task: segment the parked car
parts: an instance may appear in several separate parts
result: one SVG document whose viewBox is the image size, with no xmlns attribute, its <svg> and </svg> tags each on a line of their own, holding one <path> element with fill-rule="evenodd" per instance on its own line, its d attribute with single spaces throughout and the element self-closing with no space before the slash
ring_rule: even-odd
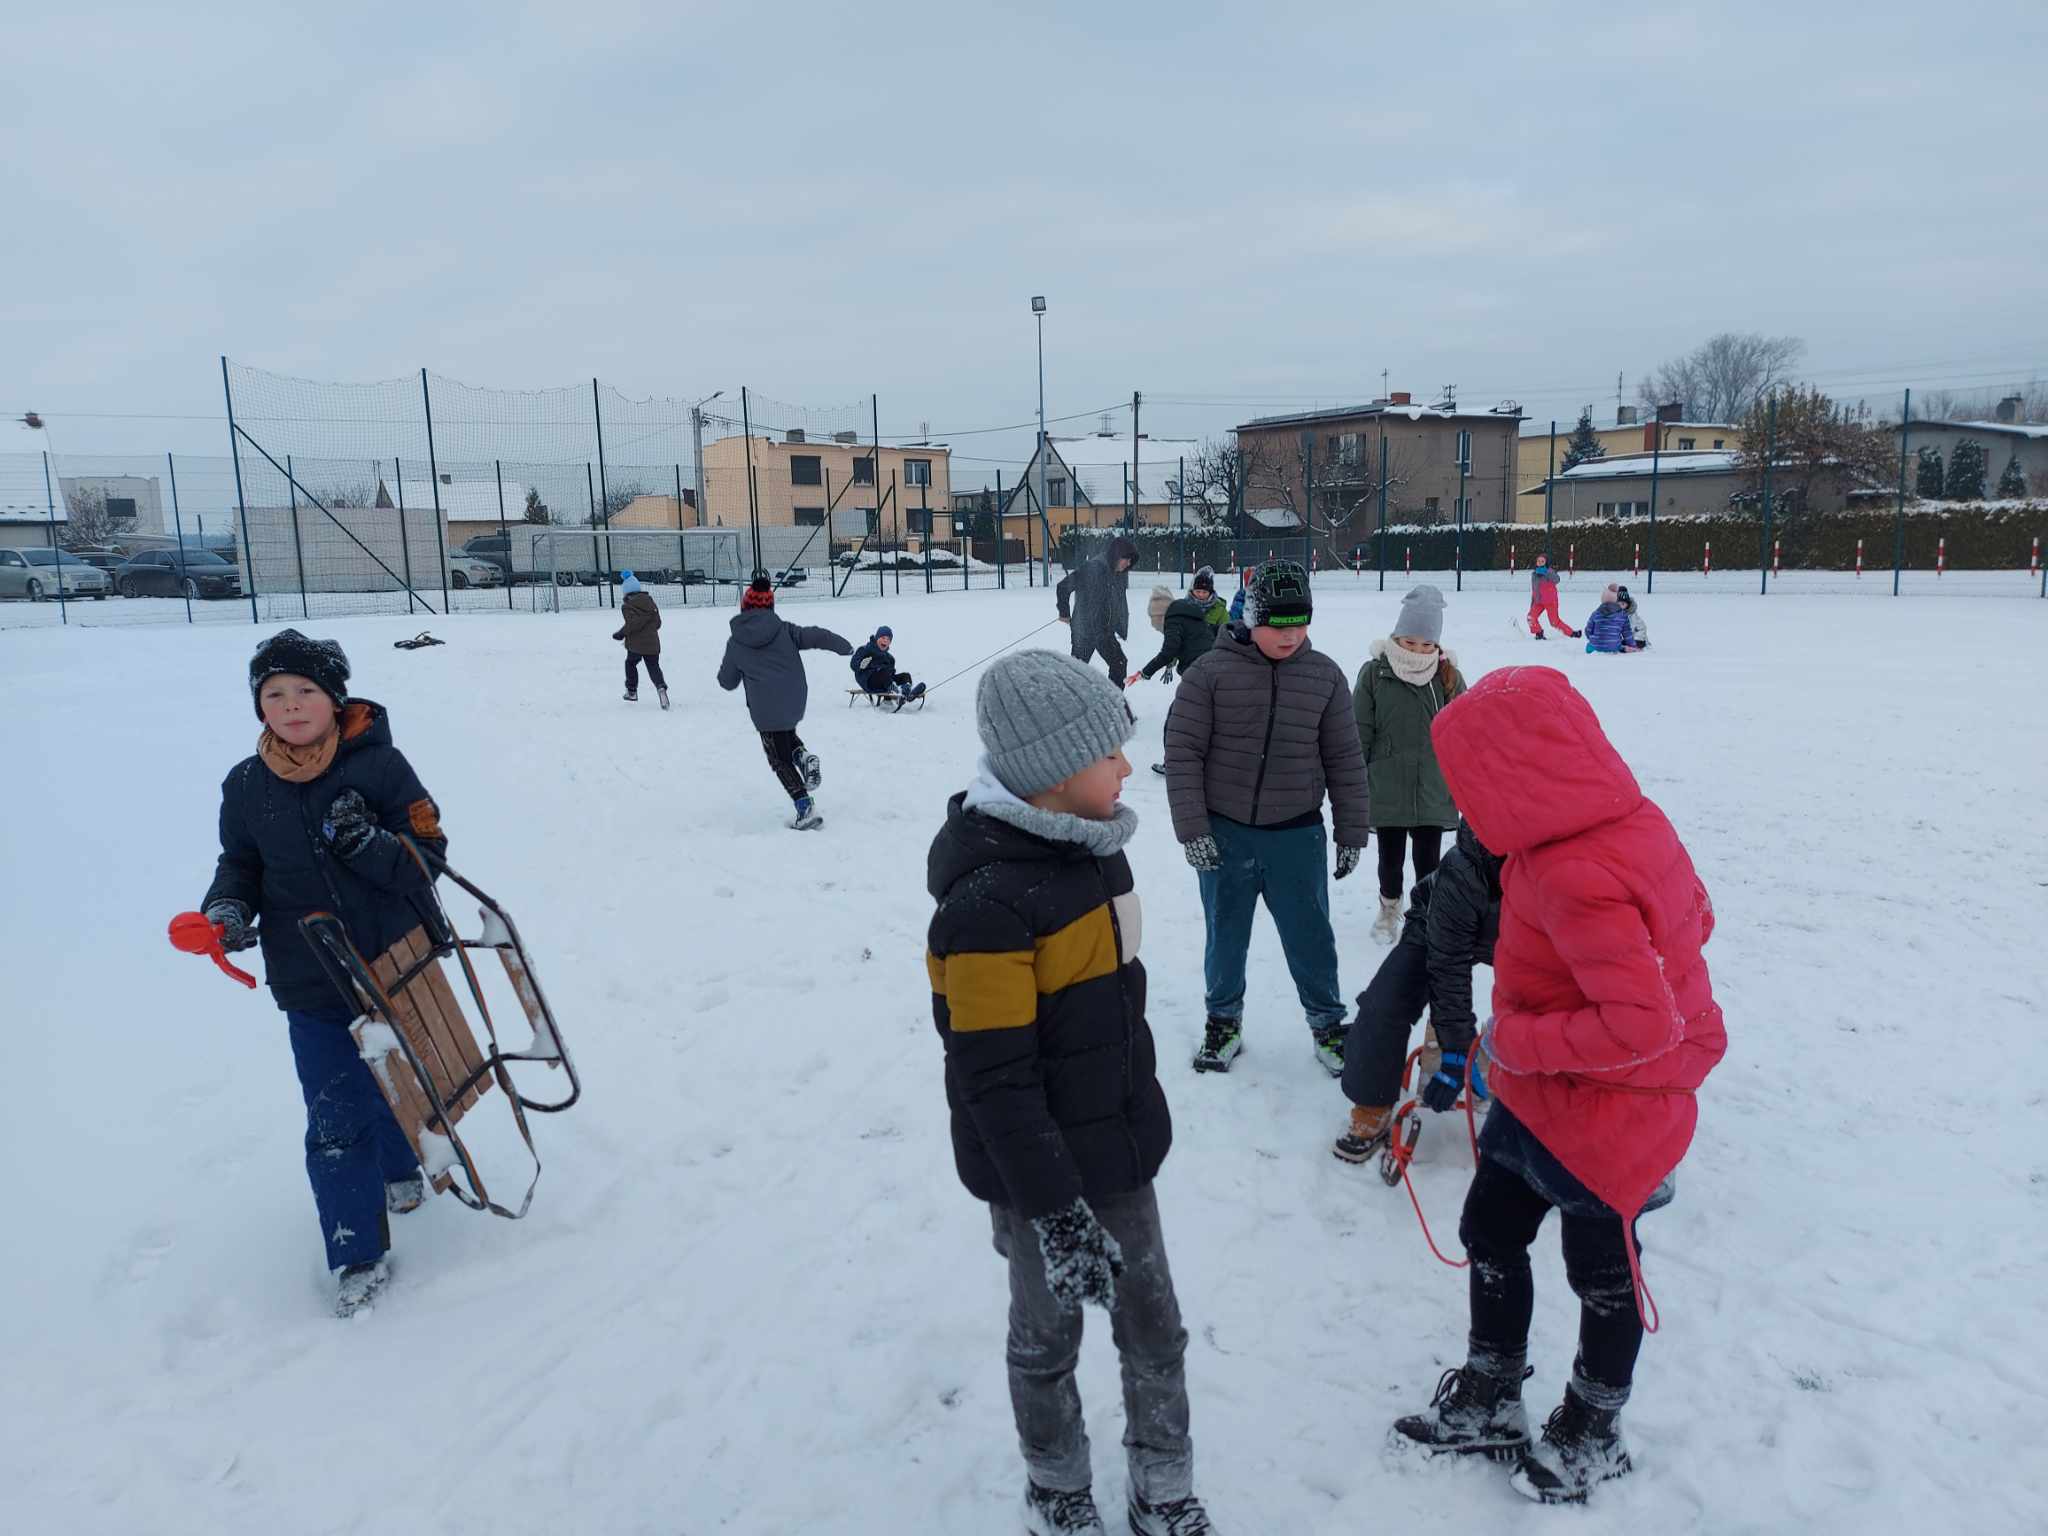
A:
<svg viewBox="0 0 2048 1536">
<path fill-rule="evenodd" d="M 456 591 L 474 587 L 492 587 L 504 584 L 506 569 L 487 556 L 472 556 L 466 553 L 451 555 L 449 562 L 450 584 Z"/>
<path fill-rule="evenodd" d="M 796 567 L 773 572 L 772 579 L 777 586 L 790 587 L 805 583 L 809 577 L 807 568 Z"/>
<path fill-rule="evenodd" d="M 105 599 L 108 589 L 107 575 L 68 553 L 32 548 L 28 549 L 0 549 L 0 598 L 26 598 L 36 602 L 59 595 L 60 587 L 63 597 Z"/>
<path fill-rule="evenodd" d="M 239 567 L 217 555 L 199 551 L 154 550 L 139 553 L 112 573 L 116 590 L 125 597 L 182 595 L 188 598 L 232 598 L 242 595 Z"/>
<path fill-rule="evenodd" d="M 109 547 L 92 547 L 69 550 L 68 554 L 108 575 L 111 590 L 112 572 L 128 560 L 129 556 L 120 550 Z"/>
<path fill-rule="evenodd" d="M 475 535 L 462 544 L 450 564 L 463 561 L 488 563 L 498 570 L 501 580 L 512 580 L 513 574 L 508 535 L 503 534 Z"/>
</svg>

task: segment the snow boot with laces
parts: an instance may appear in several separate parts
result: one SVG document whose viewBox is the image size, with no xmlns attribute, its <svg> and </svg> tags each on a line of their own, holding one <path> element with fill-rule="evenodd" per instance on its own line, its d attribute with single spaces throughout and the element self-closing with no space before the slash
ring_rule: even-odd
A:
<svg viewBox="0 0 2048 1536">
<path fill-rule="evenodd" d="M 1361 1164 L 1370 1161 L 1389 1141 L 1393 1111 L 1391 1106 L 1353 1106 L 1348 1127 L 1333 1145 L 1333 1154 L 1342 1161 Z"/>
<path fill-rule="evenodd" d="M 1206 1020 L 1203 1043 L 1193 1057 L 1192 1066 L 1198 1072 L 1228 1072 L 1232 1062 L 1242 1052 L 1241 1020 L 1211 1017 Z"/>
<path fill-rule="evenodd" d="M 1527 1367 L 1511 1378 L 1491 1376 L 1467 1366 L 1445 1371 L 1428 1411 L 1395 1420 L 1395 1433 L 1427 1448 L 1433 1454 L 1480 1454 L 1497 1461 L 1511 1460 L 1529 1445 L 1526 1416 L 1521 1399 L 1521 1384 L 1534 1370 Z"/>
<path fill-rule="evenodd" d="M 1585 1503 L 1595 1485 L 1625 1476 L 1631 1471 L 1631 1459 L 1620 1432 L 1618 1411 L 1594 1409 L 1568 1387 L 1562 1404 L 1548 1417 L 1539 1441 L 1525 1446 L 1511 1484 L 1522 1495 L 1540 1503 Z"/>
<path fill-rule="evenodd" d="M 1401 898 L 1380 897 L 1379 912 L 1372 926 L 1371 935 L 1375 942 L 1392 945 L 1398 939 L 1401 925 Z"/>
<path fill-rule="evenodd" d="M 823 825 L 823 818 L 810 797 L 807 796 L 793 802 L 794 815 L 788 826 L 794 830 L 813 830 Z"/>
<path fill-rule="evenodd" d="M 385 1187 L 387 1214 L 407 1214 L 417 1209 L 424 1203 L 426 1196 L 426 1185 L 422 1176 L 416 1174 L 406 1178 L 387 1181 Z"/>
<path fill-rule="evenodd" d="M 1312 1035 L 1316 1059 L 1332 1077 L 1341 1077 L 1344 1069 L 1344 1052 L 1349 1024 L 1340 1022 L 1332 1025 L 1312 1027 Z"/>
<path fill-rule="evenodd" d="M 347 1319 L 372 1308 L 376 1299 L 388 1282 L 389 1272 L 386 1262 L 380 1259 L 373 1262 L 345 1266 L 339 1273 L 335 1312 L 337 1317 Z"/>
<path fill-rule="evenodd" d="M 1027 1486 L 1024 1504 L 1025 1530 L 1033 1536 L 1107 1536 L 1090 1490 L 1063 1492 L 1045 1489 L 1031 1481 Z"/>
<path fill-rule="evenodd" d="M 793 765 L 808 789 L 815 790 L 822 785 L 822 766 L 816 754 L 806 750 L 800 750 L 793 756 Z"/>
<path fill-rule="evenodd" d="M 1216 1536 L 1216 1531 L 1199 1499 L 1193 1496 L 1149 1506 L 1133 1492 L 1128 1506 L 1128 1524 L 1133 1536 Z"/>
</svg>

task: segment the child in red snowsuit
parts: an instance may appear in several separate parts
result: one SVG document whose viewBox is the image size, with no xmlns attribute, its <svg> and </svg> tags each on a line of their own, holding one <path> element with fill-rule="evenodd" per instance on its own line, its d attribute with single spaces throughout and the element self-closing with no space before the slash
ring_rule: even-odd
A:
<svg viewBox="0 0 2048 1536">
<path fill-rule="evenodd" d="M 1558 578 L 1554 569 L 1550 567 L 1547 555 L 1539 555 L 1531 572 L 1532 601 L 1526 618 L 1533 636 L 1541 641 L 1545 636 L 1540 622 L 1541 616 L 1547 615 L 1553 628 L 1572 638 L 1580 638 L 1580 632 L 1572 629 L 1560 616 Z"/>
<path fill-rule="evenodd" d="M 1689 1146 L 1698 1120 L 1695 1092 L 1727 1048 L 1702 951 L 1715 923 L 1709 899 L 1676 832 L 1605 737 L 1591 707 L 1559 671 L 1524 666 L 1495 671 L 1437 715 L 1431 731 L 1444 779 L 1474 832 L 1504 859 L 1492 1018 L 1479 1042 L 1495 1104 L 1479 1140 L 1480 1159 L 1459 1229 L 1471 1259 L 1467 1364 L 1445 1374 L 1430 1410 L 1396 1422 L 1397 1433 L 1437 1451 L 1520 1458 L 1513 1486 L 1542 1502 L 1584 1501 L 1594 1484 L 1631 1470 L 1619 1423 L 1644 1331 L 1636 1217 L 1672 1199 L 1670 1176 Z M 1559 1212 L 1566 1274 L 1581 1303 L 1579 1348 L 1563 1403 L 1532 1444 L 1520 1401 L 1534 1293 L 1527 1249 L 1553 1207 Z M 1532 742 L 1555 771 L 1534 777 L 1525 766 Z"/>
</svg>

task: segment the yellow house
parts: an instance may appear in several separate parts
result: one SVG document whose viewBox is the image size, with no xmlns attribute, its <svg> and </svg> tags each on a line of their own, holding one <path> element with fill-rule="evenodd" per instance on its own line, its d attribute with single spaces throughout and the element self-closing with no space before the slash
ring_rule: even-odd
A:
<svg viewBox="0 0 2048 1536">
<path fill-rule="evenodd" d="M 704 444 L 704 506 L 693 521 L 703 526 L 746 528 L 749 524 L 749 457 L 755 506 L 762 526 L 815 527 L 830 521 L 830 537 L 841 542 L 863 537 L 878 514 L 880 539 L 921 549 L 928 521 L 932 538 L 943 541 L 952 537 L 950 450 L 944 444 L 875 448 L 847 432 L 821 440 L 795 430 L 780 436 L 757 434 L 751 439 L 733 435 Z"/>
<path fill-rule="evenodd" d="M 1593 429 L 1607 459 L 1640 453 L 1739 450 L 1742 442 L 1739 428 L 1729 423 L 1695 422 L 1674 419 L 1636 420 L 1634 408 L 1623 407 L 1620 421 Z M 1552 437 L 1548 431 L 1521 434 L 1517 442 L 1516 495 L 1512 498 L 1515 522 L 1543 521 L 1540 501 L 1532 514 L 1524 493 L 1542 487 L 1552 468 Z M 1569 423 L 1559 422 L 1555 438 L 1555 455 L 1562 475 L 1562 462 L 1577 424 L 1576 419 Z"/>
</svg>

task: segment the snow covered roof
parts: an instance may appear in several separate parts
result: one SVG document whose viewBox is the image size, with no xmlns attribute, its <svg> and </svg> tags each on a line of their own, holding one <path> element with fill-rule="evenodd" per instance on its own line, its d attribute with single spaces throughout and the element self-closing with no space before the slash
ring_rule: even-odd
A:
<svg viewBox="0 0 2048 1536">
<path fill-rule="evenodd" d="M 1931 428 L 1976 431 L 2048 441 L 2048 424 L 2008 423 L 1992 421 L 1940 421 L 1916 420 L 1911 423 L 1912 428 Z"/>
<path fill-rule="evenodd" d="M 497 481 L 459 480 L 437 486 L 425 480 L 383 481 L 381 485 L 396 506 L 402 489 L 403 506 L 410 512 L 433 508 L 437 488 L 443 516 L 450 521 L 496 521 L 501 513 Z M 522 516 L 527 492 L 526 485 L 507 481 L 503 488 L 503 512 L 508 521 L 516 521 Z"/>
<path fill-rule="evenodd" d="M 1481 410 L 1377 400 L 1369 403 L 1256 418 L 1237 427 L 1237 431 L 1256 430 L 1358 419 L 1402 417 L 1415 422 L 1423 419 L 1450 420 L 1520 421 L 1523 415 L 1519 407 Z"/>
<path fill-rule="evenodd" d="M 1246 516 L 1263 527 L 1277 529 L 1292 529 L 1300 526 L 1300 518 L 1293 510 L 1284 508 L 1254 509 L 1246 508 Z"/>
<path fill-rule="evenodd" d="M 0 523 L 17 525 L 25 523 L 44 523 L 50 520 L 50 499 L 44 476 L 43 460 L 40 454 L 0 454 Z M 61 523 L 67 520 L 65 501 L 60 491 L 55 500 L 55 520 Z"/>
<path fill-rule="evenodd" d="M 1123 504 L 1125 468 L 1132 458 L 1133 443 L 1128 436 L 1111 437 L 1052 438 L 1053 453 L 1064 463 L 1088 500 L 1099 507 Z M 1138 504 L 1170 503 L 1174 498 L 1168 482 L 1179 477 L 1181 459 L 1193 460 L 1200 453 L 1200 442 L 1193 439 L 1157 439 L 1142 437 L 1138 440 Z"/>
<path fill-rule="evenodd" d="M 1737 469 L 1741 455 L 1734 450 L 1691 450 L 1606 456 L 1558 473 L 1555 481 L 1577 483 L 1605 479 L 1650 475 L 1654 467 L 1663 476 L 1685 476 L 1731 473 Z M 1521 494 L 1541 494 L 1544 485 L 1540 482 Z"/>
</svg>

